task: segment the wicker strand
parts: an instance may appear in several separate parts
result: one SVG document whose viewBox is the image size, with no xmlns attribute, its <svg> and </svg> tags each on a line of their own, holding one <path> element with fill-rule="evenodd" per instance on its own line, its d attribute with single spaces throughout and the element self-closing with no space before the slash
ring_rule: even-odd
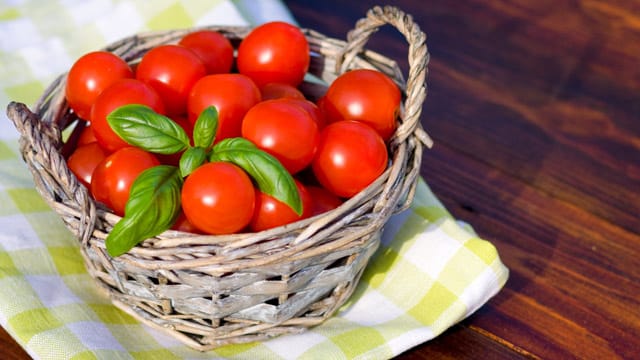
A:
<svg viewBox="0 0 640 360">
<path fill-rule="evenodd" d="M 80 184 L 78 180 L 68 168 L 65 160 L 58 151 L 61 142 L 59 129 L 51 124 L 41 121 L 39 117 L 28 109 L 24 104 L 12 102 L 7 107 L 7 114 L 21 134 L 20 142 L 22 154 L 28 162 L 32 162 L 36 167 L 30 168 L 37 184 L 44 177 L 50 177 L 49 181 L 43 181 L 37 188 L 44 199 L 52 208 L 56 208 L 56 203 L 61 202 L 71 210 L 81 214 L 78 223 L 78 227 L 74 227 L 74 233 L 80 237 L 82 243 L 88 242 L 92 234 L 96 218 L 96 211 L 94 203 L 86 188 Z M 67 218 L 63 215 L 63 219 L 66 223 Z"/>
<path fill-rule="evenodd" d="M 419 120 L 422 109 L 422 105 L 427 95 L 426 80 L 429 58 L 425 35 L 414 21 L 412 17 L 395 7 L 387 6 L 383 8 L 377 6 L 369 10 L 366 17 L 359 20 L 354 28 L 347 36 L 347 42 L 342 55 L 338 57 L 335 65 L 337 73 L 343 73 L 351 68 L 354 60 L 374 33 L 378 31 L 380 27 L 389 24 L 395 27 L 406 39 L 409 45 L 409 74 L 407 84 L 407 97 L 404 105 L 406 114 L 404 121 L 397 130 L 392 141 L 396 143 L 402 142 L 413 133 L 418 132 L 420 140 L 429 148 L 433 145 L 433 141 L 424 130 L 419 128 Z"/>
<path fill-rule="evenodd" d="M 121 257 L 111 258 L 106 251 L 105 238 L 121 218 L 95 202 L 67 167 L 63 153 L 74 144 L 62 144 L 62 129 L 77 133 L 84 125 L 68 107 L 64 98 L 65 73 L 58 77 L 44 92 L 32 112 L 23 104 L 10 103 L 7 114 L 21 134 L 20 142 L 22 155 L 33 176 L 37 190 L 79 240 L 81 253 L 88 271 L 100 289 L 110 296 L 114 304 L 146 324 L 163 330 L 191 347 L 203 351 L 227 344 L 261 340 L 287 333 L 295 333 L 321 323 L 336 312 L 354 291 L 367 263 L 379 245 L 382 229 L 392 214 L 410 205 L 419 175 L 423 145 L 431 146 L 431 140 L 422 128 L 419 119 L 426 94 L 428 55 L 424 36 L 411 17 L 397 9 L 375 7 L 349 32 L 348 41 L 329 38 L 313 30 L 303 29 L 312 53 L 309 73 L 320 81 L 304 83 L 301 87 L 310 98 L 316 99 L 326 90 L 326 86 L 344 71 L 355 68 L 377 69 L 391 77 L 403 91 L 405 100 L 399 126 L 390 144 L 390 167 L 365 189 L 335 209 L 315 217 L 258 233 L 244 233 L 218 236 L 190 234 L 171 230 L 145 241 Z M 397 62 L 363 47 L 371 34 L 384 24 L 394 25 L 409 41 L 409 74 L 406 83 Z M 161 44 L 176 42 L 194 28 L 142 33 L 124 39 L 104 47 L 134 65 L 150 49 Z M 251 29 L 246 27 L 205 26 L 198 28 L 220 31 L 237 47 Z"/>
</svg>

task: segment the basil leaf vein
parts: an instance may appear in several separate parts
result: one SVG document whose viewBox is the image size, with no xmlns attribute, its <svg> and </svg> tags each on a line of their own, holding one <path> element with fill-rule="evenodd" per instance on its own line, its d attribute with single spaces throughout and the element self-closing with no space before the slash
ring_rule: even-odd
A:
<svg viewBox="0 0 640 360">
<path fill-rule="evenodd" d="M 190 140 L 187 134 L 181 126 L 169 118 L 157 113 L 148 106 L 137 104 L 128 104 L 120 107 L 110 113 L 107 117 L 107 121 L 114 132 L 129 144 L 140 148 L 146 151 L 161 154 L 174 154 L 184 150 L 190 146 Z"/>
<path fill-rule="evenodd" d="M 129 199 L 125 207 L 125 215 L 114 227 L 106 239 L 106 247 L 109 254 L 115 257 L 123 254 L 145 239 L 158 235 L 171 227 L 179 214 L 181 206 L 180 197 L 183 180 L 177 167 L 166 165 L 159 165 L 146 170 L 137 177 L 131 188 Z"/>
<path fill-rule="evenodd" d="M 283 202 L 293 209 L 298 215 L 302 214 L 302 202 L 296 185 L 292 176 L 276 158 L 260 149 L 248 140 L 243 138 L 229 138 L 221 141 L 214 146 L 209 158 L 210 162 L 217 161 L 228 161 L 240 167 L 250 175 L 254 180 L 259 190 Z"/>
<path fill-rule="evenodd" d="M 198 117 L 194 126 L 193 134 L 194 144 L 197 147 L 201 147 L 205 149 L 209 149 L 213 145 L 218 126 L 219 119 L 218 112 L 215 106 L 209 106 L 202 111 Z"/>
</svg>

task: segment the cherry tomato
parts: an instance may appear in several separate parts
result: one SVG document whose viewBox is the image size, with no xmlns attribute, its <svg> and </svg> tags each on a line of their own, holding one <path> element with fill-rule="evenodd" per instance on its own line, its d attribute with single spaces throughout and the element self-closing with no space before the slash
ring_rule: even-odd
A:
<svg viewBox="0 0 640 360">
<path fill-rule="evenodd" d="M 187 97 L 193 85 L 202 77 L 206 75 L 206 68 L 202 61 L 194 52 L 184 46 L 176 45 L 160 45 L 152 49 L 143 56 L 136 70 L 136 78 L 151 85 L 159 94 L 165 105 L 166 110 L 168 115 L 181 114 L 186 112 Z"/>
<path fill-rule="evenodd" d="M 269 153 L 279 160 L 282 164 L 292 175 L 307 167 L 311 163 L 317 147 L 319 135 L 317 125 L 305 110 L 297 104 L 286 99 L 277 99 L 260 102 L 249 110 L 242 121 L 242 136 L 252 142 L 259 148 Z"/>
<path fill-rule="evenodd" d="M 218 109 L 219 119 L 218 129 L 216 135 L 216 141 L 232 137 L 239 137 L 241 134 L 241 126 L 242 120 L 248 110 L 261 100 L 259 89 L 251 79 L 241 74 L 216 74 L 203 77 L 194 85 L 189 95 L 188 102 L 188 119 L 193 125 L 202 111 L 209 106 L 214 106 Z"/>
<path fill-rule="evenodd" d="M 176 220 L 172 226 L 171 229 L 179 231 L 198 234 L 202 232 L 201 231 L 191 224 L 184 214 L 184 213 L 185 212 L 181 211 Z"/>
<path fill-rule="evenodd" d="M 310 60 L 309 44 L 304 34 L 296 26 L 283 22 L 275 21 L 263 24 L 253 29 L 242 41 L 239 46 L 237 56 L 237 65 L 239 72 L 250 77 L 260 86 L 273 82 L 284 83 L 297 86 L 301 83 L 308 69 Z"/>
<path fill-rule="evenodd" d="M 296 184 L 303 206 L 303 213 L 299 215 L 287 205 L 271 196 L 257 190 L 256 201 L 256 205 L 253 216 L 250 223 L 250 229 L 255 232 L 273 228 L 287 224 L 309 217 L 312 213 L 312 199 L 305 187 L 300 182 L 296 180 Z"/>
<path fill-rule="evenodd" d="M 317 105 L 310 101 L 305 99 L 293 99 L 289 98 L 288 101 L 292 102 L 300 106 L 307 111 L 307 112 L 316 123 L 319 130 L 320 130 L 326 126 L 325 116 Z"/>
<path fill-rule="evenodd" d="M 329 87 L 321 103 L 322 109 L 329 122 L 333 122 L 347 119 L 365 122 L 374 128 L 386 141 L 392 136 L 396 128 L 396 119 L 400 111 L 401 93 L 396 84 L 386 75 L 379 71 L 366 69 L 356 69 L 345 73 L 334 80 Z"/>
<path fill-rule="evenodd" d="M 90 126 L 84 126 L 86 127 L 82 130 L 80 135 L 76 146 L 79 147 L 93 142 L 97 142 L 97 140 L 93 132 L 93 128 Z"/>
<path fill-rule="evenodd" d="M 180 40 L 179 44 L 188 48 L 194 52 L 202 61 L 206 68 L 208 74 L 222 73 L 226 73 L 230 72 L 234 58 L 234 50 L 232 44 L 225 36 L 218 32 L 210 30 L 200 30 L 186 35 Z"/>
<path fill-rule="evenodd" d="M 80 118 L 87 120 L 90 118 L 91 107 L 100 93 L 105 89 L 116 81 L 120 79 L 133 77 L 133 72 L 129 65 L 120 57 L 112 53 L 104 51 L 94 51 L 86 54 L 79 58 L 72 66 L 68 74 L 65 86 L 65 93 L 66 99 L 69 105 Z"/>
<path fill-rule="evenodd" d="M 304 94 L 300 90 L 293 86 L 289 84 L 277 83 L 270 83 L 263 85 L 260 89 L 263 102 L 265 100 L 282 98 L 305 99 Z"/>
<path fill-rule="evenodd" d="M 94 135 L 101 146 L 110 152 L 129 146 L 126 142 L 119 137 L 111 128 L 107 121 L 107 115 L 120 106 L 128 104 L 136 104 L 147 105 L 159 113 L 164 113 L 164 106 L 158 94 L 148 85 L 136 79 L 123 79 L 113 84 L 108 88 L 104 90 L 96 100 L 92 108 L 91 117 L 91 125 Z"/>
<path fill-rule="evenodd" d="M 80 181 L 84 185 L 88 188 L 90 187 L 93 171 L 102 160 L 107 157 L 108 153 L 100 147 L 96 141 L 85 145 L 78 146 L 74 152 L 69 157 L 67 161 L 67 165 Z"/>
<path fill-rule="evenodd" d="M 321 133 L 317 152 L 312 164 L 313 172 L 320 184 L 337 196 L 347 198 L 352 196 L 361 191 L 383 173 L 387 165 L 388 157 L 386 146 L 379 134 L 371 127 L 363 123 L 355 121 L 340 121 L 328 125 Z"/>
<path fill-rule="evenodd" d="M 342 199 L 338 197 L 323 187 L 319 186 L 312 185 L 306 187 L 307 191 L 312 199 L 312 205 L 311 216 L 315 216 L 336 208 L 342 204 Z"/>
<path fill-rule="evenodd" d="M 132 147 L 125 147 L 115 152 L 104 159 L 95 169 L 92 176 L 91 188 L 91 192 L 95 200 L 101 202 L 111 209 L 118 215 L 123 216 L 126 203 L 127 203 L 131 186 L 140 173 L 149 168 L 159 165 L 160 163 L 155 156 L 138 148 Z"/>
<path fill-rule="evenodd" d="M 251 180 L 242 169 L 235 165 L 227 162 L 211 162 L 200 166 L 187 177 L 182 188 L 181 200 L 184 213 L 191 224 L 205 233 L 214 234 L 228 234 L 237 232 L 243 229 L 249 224 L 254 210 L 256 193 Z"/>
</svg>

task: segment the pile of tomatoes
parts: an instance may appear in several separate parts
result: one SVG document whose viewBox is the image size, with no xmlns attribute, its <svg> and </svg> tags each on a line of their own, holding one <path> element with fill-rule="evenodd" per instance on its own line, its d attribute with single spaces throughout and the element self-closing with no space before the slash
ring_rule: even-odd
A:
<svg viewBox="0 0 640 360">
<path fill-rule="evenodd" d="M 68 166 L 89 189 L 93 197 L 119 215 L 124 216 L 132 183 L 143 171 L 162 164 L 176 165 L 180 154 L 168 155 L 155 154 L 131 145 L 116 134 L 107 120 L 109 114 L 124 105 L 141 104 L 171 119 L 191 136 L 199 115 L 211 105 L 218 111 L 218 121 L 215 143 L 231 138 L 244 138 L 279 161 L 295 181 L 304 210 L 299 214 L 286 204 L 256 188 L 255 183 L 239 166 L 223 161 L 205 162 L 184 178 L 180 198 L 181 210 L 171 227 L 175 229 L 197 233 L 221 234 L 246 231 L 258 231 L 282 225 L 332 209 L 362 190 L 382 174 L 388 165 L 387 142 L 395 131 L 401 98 L 400 90 L 389 77 L 375 70 L 352 70 L 342 75 L 327 87 L 326 93 L 314 102 L 298 90 L 309 68 L 310 54 L 308 41 L 298 27 L 282 22 L 269 22 L 255 28 L 241 41 L 236 52 L 224 34 L 209 30 L 198 30 L 186 35 L 176 43 L 156 46 L 145 53 L 138 62 L 128 63 L 115 54 L 103 51 L 91 52 L 78 59 L 68 73 L 65 91 L 67 103 L 84 127 L 75 149 L 68 159 Z"/>
</svg>

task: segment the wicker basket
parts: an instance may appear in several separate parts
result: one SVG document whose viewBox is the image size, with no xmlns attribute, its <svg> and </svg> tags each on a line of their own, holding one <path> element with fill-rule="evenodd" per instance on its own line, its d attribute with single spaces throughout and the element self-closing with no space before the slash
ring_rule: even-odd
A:
<svg viewBox="0 0 640 360">
<path fill-rule="evenodd" d="M 64 100 L 65 74 L 61 75 L 44 93 L 32 112 L 23 103 L 9 103 L 8 115 L 21 134 L 20 143 L 22 155 L 33 176 L 37 190 L 79 240 L 88 272 L 118 307 L 147 324 L 166 331 L 193 348 L 203 351 L 227 344 L 261 340 L 287 333 L 296 333 L 321 323 L 333 314 L 351 295 L 367 263 L 379 244 L 383 226 L 391 215 L 407 207 L 412 199 L 420 169 L 423 145 L 431 146 L 431 141 L 420 125 L 420 113 L 426 93 L 425 81 L 428 59 L 425 36 L 410 16 L 393 7 L 374 7 L 360 20 L 345 41 L 329 38 L 312 30 L 302 29 L 310 44 L 312 58 L 309 73 L 327 83 L 343 72 L 356 68 L 375 68 L 391 76 L 403 90 L 404 105 L 398 129 L 390 143 L 391 165 L 374 183 L 336 209 L 309 219 L 263 232 L 216 236 L 197 235 L 174 231 L 167 231 L 142 243 L 118 258 L 111 258 L 105 250 L 105 237 L 120 218 L 96 203 L 66 166 L 65 152 L 70 141 L 62 142 L 61 131 L 77 133 L 81 127 Z M 397 64 L 377 53 L 362 49 L 369 38 L 380 26 L 390 24 L 403 34 L 409 44 L 409 75 L 406 83 Z M 156 45 L 176 42 L 193 28 L 141 34 L 124 39 L 105 48 L 134 63 L 148 50 Z M 212 26 L 207 28 L 223 32 L 236 47 L 250 28 Z M 308 80 L 302 88 L 311 97 L 327 87 Z"/>
</svg>

